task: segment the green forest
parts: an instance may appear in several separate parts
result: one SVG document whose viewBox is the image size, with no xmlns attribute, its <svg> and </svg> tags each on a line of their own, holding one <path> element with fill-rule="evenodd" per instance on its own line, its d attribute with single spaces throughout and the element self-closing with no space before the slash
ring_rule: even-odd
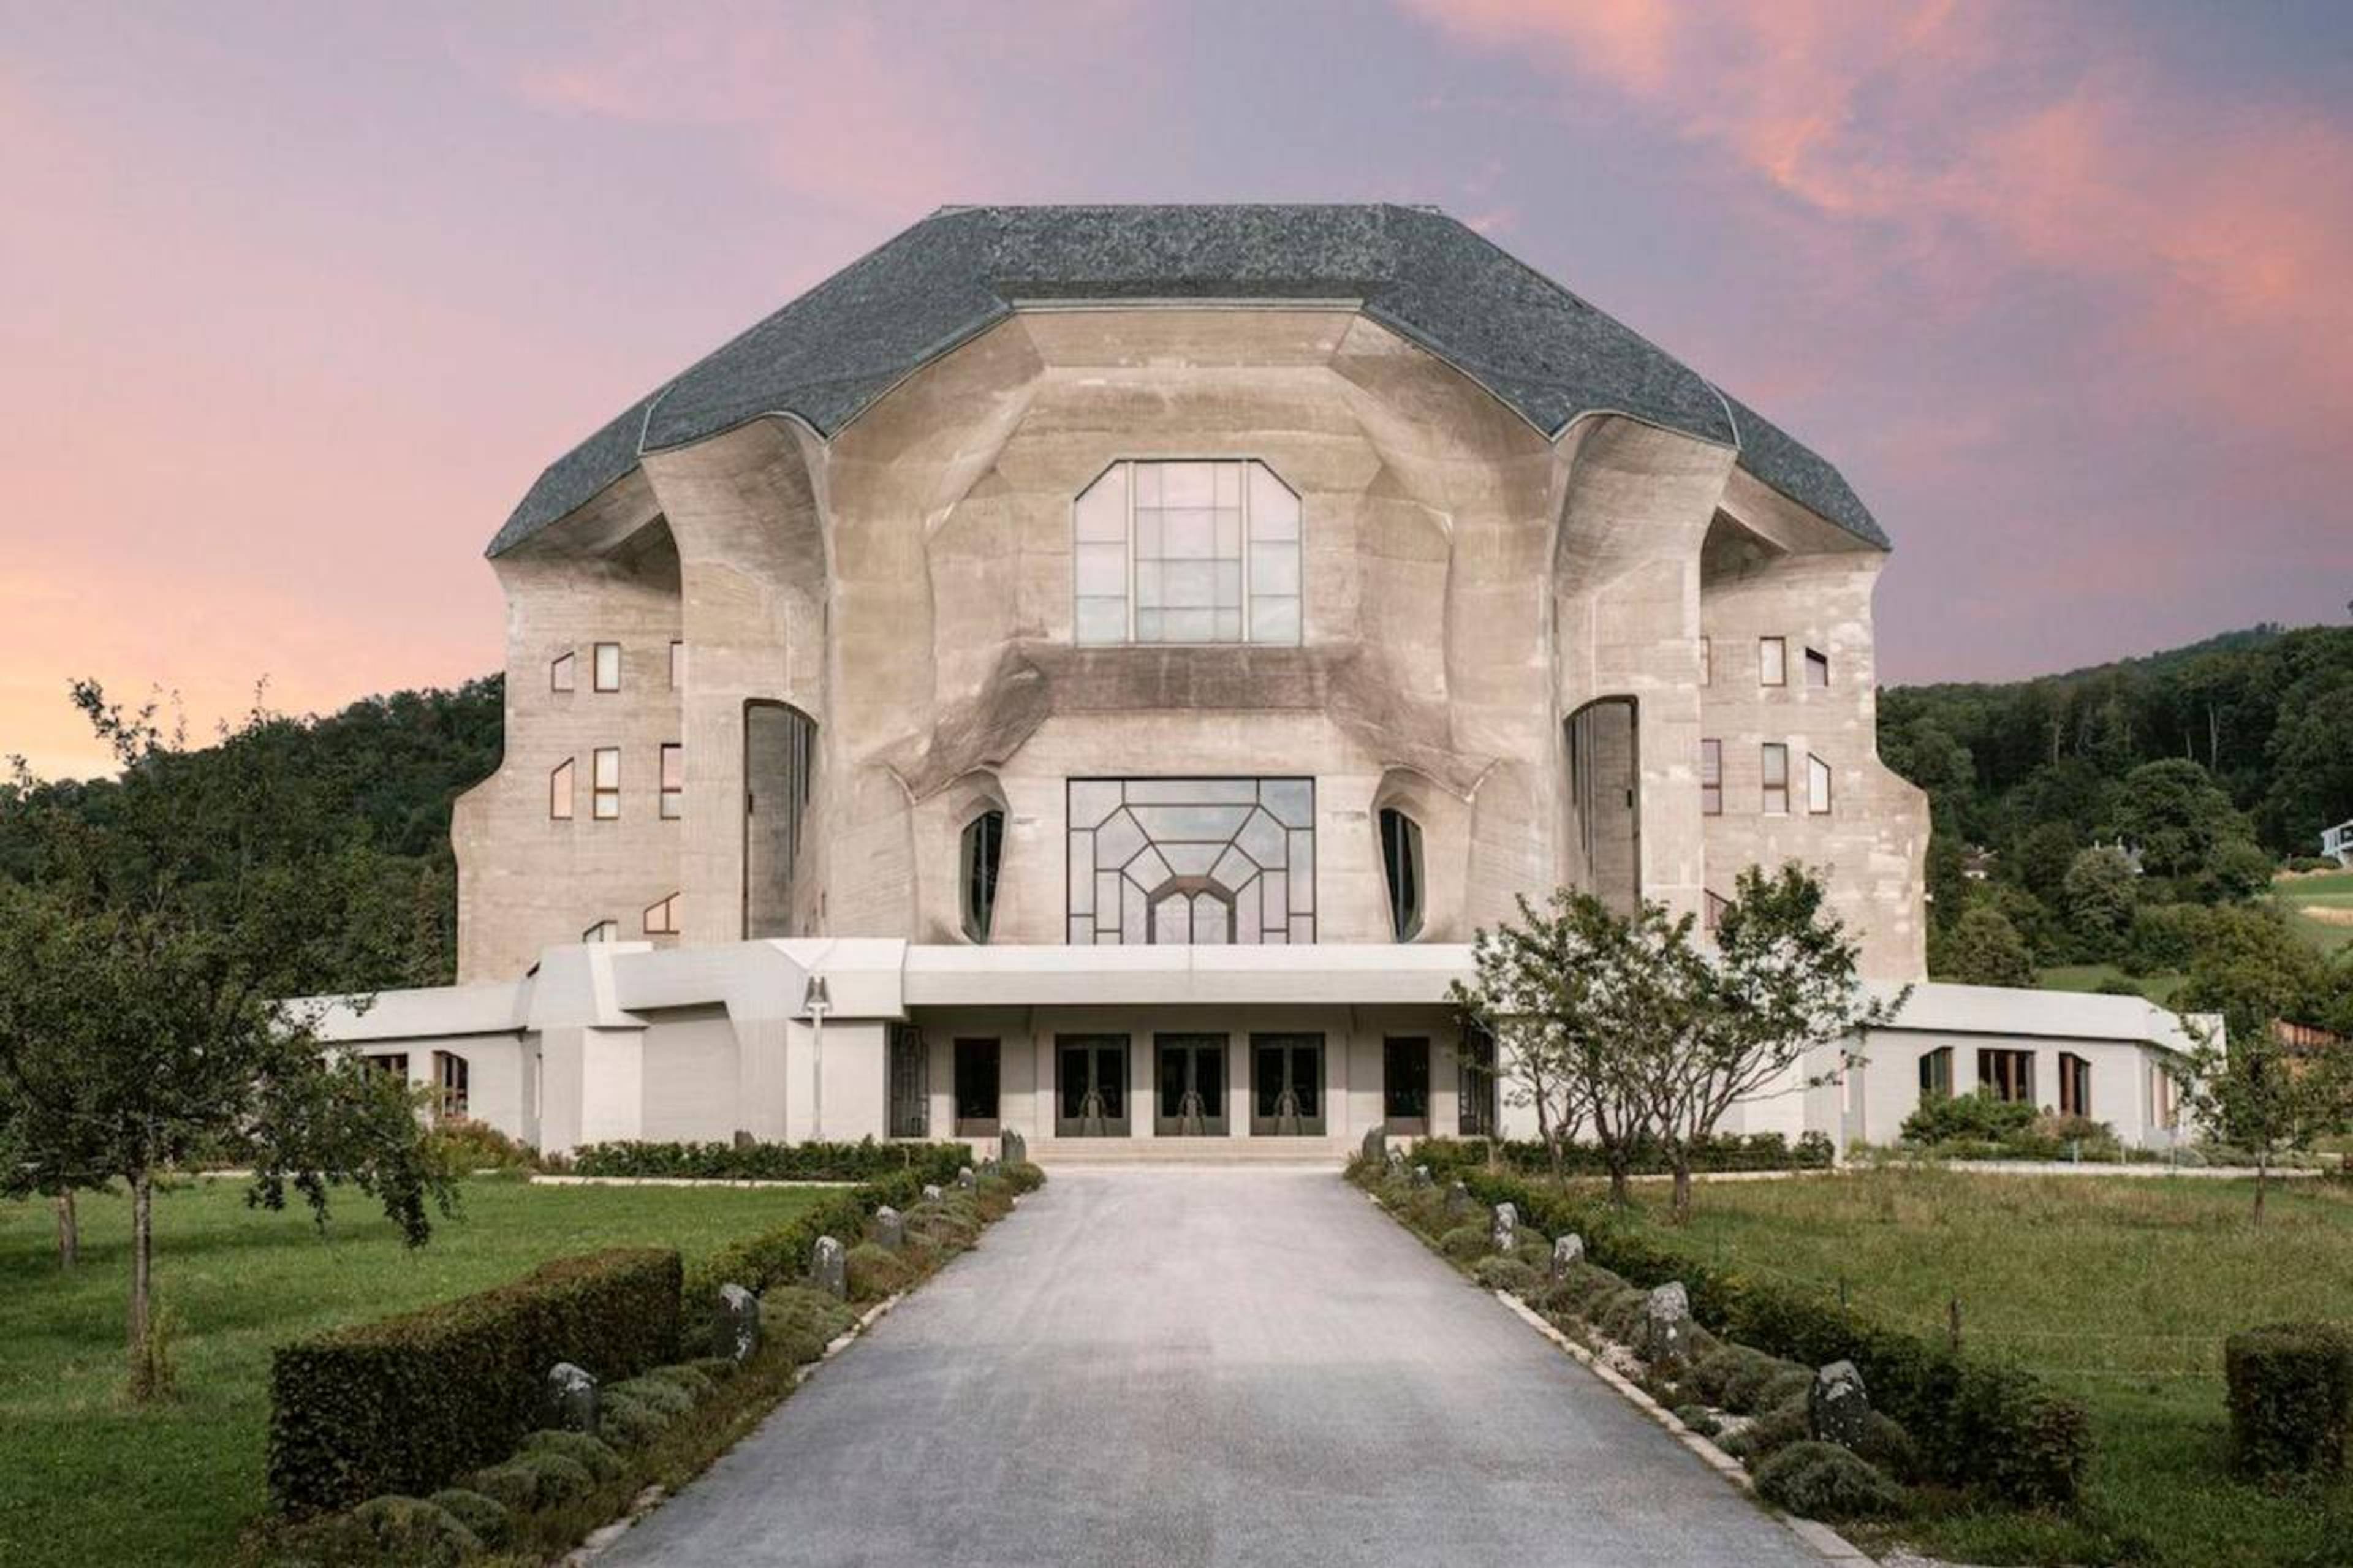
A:
<svg viewBox="0 0 2353 1568">
<path fill-rule="evenodd" d="M 2149 657 L 2021 681 L 1889 688 L 1880 702 L 1880 750 L 1889 764 L 1929 792 L 1936 826 L 1930 859 L 1932 972 L 1982 983 L 2101 984 L 2157 994 L 2250 910 L 2271 916 L 2274 872 L 2306 865 L 2323 826 L 2353 816 L 2353 628 L 2262 626 Z M 459 687 L 372 697 L 325 717 L 290 717 L 256 709 L 208 747 L 169 746 L 113 780 L 0 784 L 0 877 L 29 882 L 55 874 L 59 855 L 123 853 L 104 828 L 137 791 L 178 791 L 231 818 L 197 876 L 229 881 L 256 859 L 299 867 L 316 915 L 300 935 L 295 966 L 307 991 L 326 992 L 448 983 L 455 971 L 455 878 L 448 835 L 453 799 L 496 768 L 501 750 L 502 682 L 494 676 Z M 79 868 L 96 884 L 134 898 L 148 871 L 134 864 Z M 2319 948 L 2342 944 L 2353 928 L 2311 921 L 2302 928 Z M 103 701 L 85 687 L 72 700 Z"/>
</svg>

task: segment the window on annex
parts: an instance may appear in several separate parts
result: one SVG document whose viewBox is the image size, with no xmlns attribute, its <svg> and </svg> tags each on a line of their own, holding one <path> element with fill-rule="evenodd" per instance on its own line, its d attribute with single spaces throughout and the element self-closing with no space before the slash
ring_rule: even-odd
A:
<svg viewBox="0 0 2353 1568">
<path fill-rule="evenodd" d="M 954 1095 L 956 1137 L 992 1137 L 999 1131 L 999 1095 L 1001 1074 L 1000 1041 L 994 1037 L 958 1037 L 954 1044 Z"/>
<path fill-rule="evenodd" d="M 575 815 L 575 759 L 565 758 L 551 770 L 549 786 L 549 809 L 551 820 L 571 820 Z"/>
<path fill-rule="evenodd" d="M 1809 753 L 1807 761 L 1809 813 L 1812 815 L 1827 815 L 1832 809 L 1832 771 L 1823 759 Z"/>
<path fill-rule="evenodd" d="M 677 820 L 682 817 L 684 793 L 683 750 L 681 742 L 662 743 L 659 752 L 659 817 L 666 820 Z"/>
<path fill-rule="evenodd" d="M 1393 936 L 1399 942 L 1409 941 L 1419 932 L 1423 922 L 1422 835 L 1419 825 L 1403 812 L 1392 807 L 1379 811 L 1378 824 Z"/>
<path fill-rule="evenodd" d="M 1948 1046 L 1924 1052 L 1918 1059 L 1918 1075 L 1920 1097 L 1923 1101 L 1939 1098 L 1949 1098 L 1953 1092 L 1954 1049 Z"/>
<path fill-rule="evenodd" d="M 1761 747 L 1762 780 L 1762 810 L 1768 815 L 1787 815 L 1789 809 L 1788 766 L 1788 747 L 1784 743 L 1766 742 Z"/>
<path fill-rule="evenodd" d="M 568 650 L 554 658 L 550 666 L 551 691 L 558 693 L 569 693 L 576 689 L 576 661 L 575 653 Z"/>
<path fill-rule="evenodd" d="M 1830 686 L 1830 662 L 1827 654 L 1808 647 L 1803 654 L 1806 688 L 1820 689 L 1826 689 Z"/>
<path fill-rule="evenodd" d="M 929 1127 L 928 1046 L 919 1027 L 911 1024 L 891 1024 L 887 1034 L 888 1137 L 919 1139 L 927 1136 Z"/>
<path fill-rule="evenodd" d="M 2088 1059 L 2073 1053 L 2063 1052 L 2058 1056 L 2059 1109 L 2062 1116 L 2090 1117 L 2091 1065 Z"/>
<path fill-rule="evenodd" d="M 1074 640 L 1082 645 L 1243 643 L 1296 645 L 1301 639 L 1301 509 L 1299 496 L 1256 460 L 1116 461 L 1079 497 L 1073 508 Z"/>
<path fill-rule="evenodd" d="M 1786 639 L 1778 636 L 1759 638 L 1759 682 L 1764 687 L 1781 687 L 1787 685 L 1786 651 Z"/>
<path fill-rule="evenodd" d="M 1992 1093 L 1995 1098 L 2003 1101 L 2031 1103 L 2034 1102 L 2033 1068 L 2034 1053 L 2029 1050 L 1985 1048 L 1978 1051 L 1978 1084 Z"/>
<path fill-rule="evenodd" d="M 1731 901 L 1711 890 L 1704 890 L 1703 923 L 1704 931 L 1712 936 L 1719 930 L 1725 911 Z"/>
<path fill-rule="evenodd" d="M 646 908 L 643 912 L 642 930 L 647 935 L 675 935 L 680 933 L 680 894 L 673 893 L 663 900 Z"/>
<path fill-rule="evenodd" d="M 1068 786 L 1068 940 L 1073 944 L 1313 943 L 1316 939 L 1314 884 L 1314 784 L 1309 778 L 1132 778 L 1071 780 Z"/>
<path fill-rule="evenodd" d="M 598 748 L 594 751 L 592 784 L 594 818 L 597 820 L 614 820 L 619 817 L 620 753 L 619 748 Z"/>
<path fill-rule="evenodd" d="M 1466 1026 L 1456 1057 L 1458 1105 L 1457 1133 L 1462 1137 L 1487 1137 L 1499 1129 L 1499 1068 L 1495 1040 L 1485 1029 L 1474 1024 Z"/>
<path fill-rule="evenodd" d="M 470 1065 L 464 1057 L 450 1052 L 436 1050 L 432 1057 L 438 1113 L 442 1116 L 460 1118 L 467 1115 L 469 1107 Z"/>
<path fill-rule="evenodd" d="M 1723 811 L 1722 742 L 1716 739 L 1703 739 L 1701 742 L 1700 775 L 1703 815 L 1711 816 L 1721 816 Z"/>
<path fill-rule="evenodd" d="M 594 689 L 598 692 L 617 692 L 621 688 L 621 646 L 615 642 L 598 642 L 593 646 L 593 661 Z"/>
<path fill-rule="evenodd" d="M 960 886 L 962 889 L 962 926 L 965 935 L 977 943 L 989 941 L 1000 870 L 1005 817 L 1004 811 L 992 809 L 976 816 L 963 829 L 960 848 Z"/>
<path fill-rule="evenodd" d="M 2151 1063 L 2151 1106 L 2154 1123 L 2159 1128 L 2169 1130 L 2179 1126 L 2179 1085 L 2172 1074 L 2161 1064 Z"/>
<path fill-rule="evenodd" d="M 613 942 L 620 940 L 620 927 L 617 921 L 603 920 L 584 930 L 581 940 L 584 943 Z"/>
</svg>

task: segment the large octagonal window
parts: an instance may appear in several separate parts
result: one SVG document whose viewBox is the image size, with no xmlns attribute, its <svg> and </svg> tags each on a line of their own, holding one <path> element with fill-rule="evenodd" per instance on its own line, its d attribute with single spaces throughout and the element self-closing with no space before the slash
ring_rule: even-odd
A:
<svg viewBox="0 0 2353 1568">
<path fill-rule="evenodd" d="M 1069 785 L 1069 941 L 1074 944 L 1254 944 L 1314 942 L 1314 781 L 1307 778 L 1133 778 L 1071 780 Z"/>
<path fill-rule="evenodd" d="M 1301 508 L 1298 495 L 1255 459 L 1115 462 L 1079 497 L 1073 511 L 1074 632 L 1079 644 L 1298 644 L 1301 639 Z"/>
</svg>

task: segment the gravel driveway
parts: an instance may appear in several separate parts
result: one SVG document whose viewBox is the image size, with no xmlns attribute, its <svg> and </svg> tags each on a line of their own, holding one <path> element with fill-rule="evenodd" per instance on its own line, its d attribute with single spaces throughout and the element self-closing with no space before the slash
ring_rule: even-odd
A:
<svg viewBox="0 0 2353 1568">
<path fill-rule="evenodd" d="M 1788 1531 L 1484 1293 L 1471 1287 L 1327 1169 L 1059 1168 L 1049 1185 L 807 1384 L 754 1435 L 615 1544 L 603 1564 L 1816 1564 L 1821 1561 Z"/>
</svg>

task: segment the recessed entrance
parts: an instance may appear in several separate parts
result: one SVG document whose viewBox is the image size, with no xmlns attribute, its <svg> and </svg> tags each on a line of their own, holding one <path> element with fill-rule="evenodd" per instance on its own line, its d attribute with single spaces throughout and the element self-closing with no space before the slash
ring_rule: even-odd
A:
<svg viewBox="0 0 2353 1568">
<path fill-rule="evenodd" d="M 1128 1039 L 1122 1036 L 1062 1036 L 1057 1037 L 1057 1099 L 1056 1132 L 1059 1137 L 1126 1137 L 1130 1131 L 1127 1096 Z"/>
<path fill-rule="evenodd" d="M 999 1133 L 1000 1048 L 998 1039 L 958 1037 L 955 1042 L 954 1078 L 955 1131 L 958 1137 L 993 1137 Z"/>
<path fill-rule="evenodd" d="M 1229 1131 L 1227 1089 L 1227 1038 L 1219 1035 L 1166 1034 L 1155 1036 L 1157 1096 L 1155 1110 L 1155 1134 L 1162 1137 L 1227 1136 Z"/>
<path fill-rule="evenodd" d="M 1388 1037 L 1384 1042 L 1383 1125 L 1391 1135 L 1421 1136 L 1429 1131 L 1429 1114 L 1430 1049 L 1427 1037 Z"/>
<path fill-rule="evenodd" d="M 1253 1136 L 1322 1136 L 1325 1131 L 1323 1036 L 1304 1034 L 1255 1034 L 1251 1036 L 1251 1132 Z"/>
</svg>

